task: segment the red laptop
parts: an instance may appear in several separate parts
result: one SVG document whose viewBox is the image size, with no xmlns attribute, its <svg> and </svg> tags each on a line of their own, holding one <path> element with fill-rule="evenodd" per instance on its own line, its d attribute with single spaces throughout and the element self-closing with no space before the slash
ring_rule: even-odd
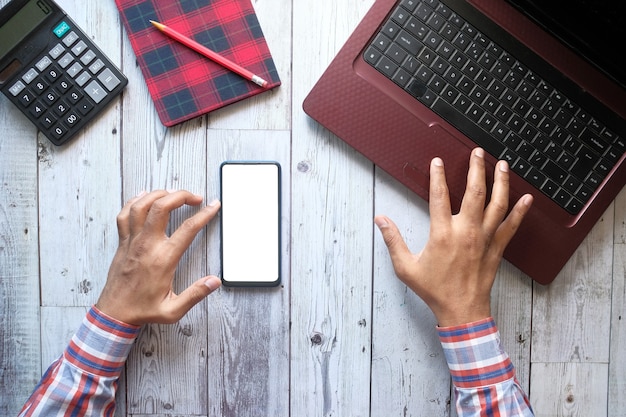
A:
<svg viewBox="0 0 626 417">
<path fill-rule="evenodd" d="M 430 160 L 437 155 L 444 159 L 453 201 L 458 208 L 464 191 L 469 151 L 478 145 L 487 150 L 491 173 L 496 160 L 507 160 L 512 168 L 511 200 L 529 192 L 535 196 L 534 206 L 505 253 L 505 258 L 541 285 L 551 283 L 626 182 L 626 70 L 621 64 L 623 52 L 616 44 L 626 37 L 626 3 L 609 0 L 377 0 L 304 101 L 305 112 L 421 197 L 428 199 L 428 172 Z"/>
</svg>

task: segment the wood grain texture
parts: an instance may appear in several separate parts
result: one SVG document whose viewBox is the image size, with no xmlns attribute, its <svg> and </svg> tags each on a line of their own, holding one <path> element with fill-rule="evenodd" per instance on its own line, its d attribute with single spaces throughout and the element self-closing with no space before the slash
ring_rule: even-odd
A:
<svg viewBox="0 0 626 417">
<path fill-rule="evenodd" d="M 41 360 L 39 324 L 39 277 L 37 169 L 37 137 L 36 130 L 25 117 L 4 96 L 0 96 L 0 415 L 16 415 L 40 376 Z"/>
<path fill-rule="evenodd" d="M 378 230 L 374 232 L 374 283 L 372 375 L 372 405 L 371 416 L 449 416 L 451 403 L 450 388 L 451 383 L 446 362 L 436 331 L 436 321 L 432 313 L 425 304 L 395 276 L 386 246 Z M 409 248 L 415 253 L 419 252 L 425 244 L 428 236 L 429 220 L 427 203 L 406 189 L 383 171 L 377 170 L 375 189 L 375 214 L 385 214 L 396 222 Z"/>
<path fill-rule="evenodd" d="M 428 237 L 429 219 L 427 204 L 302 113 L 302 101 L 374 0 L 318 1 L 257 0 L 253 3 L 283 83 L 278 88 L 167 130 L 161 125 L 113 2 L 58 1 L 130 79 L 123 96 L 71 143 L 59 149 L 48 143 L 5 97 L 0 99 L 0 415 L 15 415 L 48 364 L 57 357 L 104 284 L 109 263 L 117 244 L 115 217 L 125 201 L 145 190 L 186 189 L 205 196 L 205 203 L 219 196 L 218 165 L 226 159 L 266 159 L 279 161 L 283 169 L 282 286 L 270 289 L 219 289 L 173 326 L 145 326 L 137 341 L 120 384 L 116 416 L 152 417 L 159 416 L 248 417 L 267 416 L 320 417 L 455 416 L 448 372 L 435 331 L 435 320 L 425 305 L 395 277 L 383 242 L 372 221 L 375 214 L 387 214 L 397 223 L 412 250 L 419 251 Z M 536 285 L 506 261 L 501 265 L 492 293 L 492 311 L 505 346 L 538 416 L 619 417 L 626 415 L 624 375 L 626 371 L 626 284 L 626 190 L 604 215 L 557 279 L 549 286 Z M 175 291 L 208 274 L 220 274 L 219 218 L 198 234 L 175 274 Z M 198 209 L 186 206 L 172 213 L 170 232 Z"/>
</svg>

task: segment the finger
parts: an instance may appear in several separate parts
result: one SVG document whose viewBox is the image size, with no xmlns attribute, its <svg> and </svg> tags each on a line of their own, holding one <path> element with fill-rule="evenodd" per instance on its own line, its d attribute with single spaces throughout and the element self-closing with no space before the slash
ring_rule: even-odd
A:
<svg viewBox="0 0 626 417">
<path fill-rule="evenodd" d="M 169 193 L 163 190 L 158 191 L 154 191 L 147 193 L 136 199 L 131 203 L 129 203 L 129 226 L 131 235 L 136 235 L 142 230 L 150 210 L 155 201 Z"/>
<path fill-rule="evenodd" d="M 485 211 L 484 221 L 485 225 L 489 231 L 495 231 L 506 215 L 509 203 L 509 166 L 507 162 L 502 160 L 497 163 L 494 172 L 494 182 L 490 201 Z"/>
<path fill-rule="evenodd" d="M 451 207 L 449 193 L 445 173 L 444 162 L 439 158 L 435 158 L 431 161 L 430 170 L 429 206 L 432 225 L 449 224 L 451 217 Z"/>
<path fill-rule="evenodd" d="M 130 213 L 132 205 L 147 193 L 142 191 L 141 193 L 127 201 L 125 205 L 122 208 L 117 217 L 117 224 L 119 240 L 122 241 L 126 240 L 130 235 Z"/>
<path fill-rule="evenodd" d="M 200 279 L 191 285 L 177 296 L 169 300 L 170 305 L 168 306 L 169 316 L 167 319 L 168 322 L 175 322 L 179 320 L 194 306 L 220 287 L 221 283 L 220 277 L 212 276 L 211 276 Z"/>
<path fill-rule="evenodd" d="M 480 148 L 476 148 L 471 152 L 466 188 L 461 205 L 461 211 L 471 220 L 477 222 L 481 222 L 483 217 L 483 213 L 485 209 L 486 189 L 484 151 Z"/>
<path fill-rule="evenodd" d="M 394 222 L 385 216 L 376 216 L 374 220 L 380 231 L 384 241 L 388 249 L 394 268 L 397 268 L 407 256 L 411 256 L 411 253 Z"/>
<path fill-rule="evenodd" d="M 518 200 L 509 214 L 506 218 L 500 225 L 497 230 L 494 238 L 494 242 L 501 252 L 502 253 L 519 228 L 523 220 L 532 206 L 533 198 L 531 194 L 526 194 Z"/>
<path fill-rule="evenodd" d="M 164 235 L 168 225 L 171 212 L 176 209 L 184 205 L 199 205 L 202 201 L 202 197 L 187 191 L 183 191 L 167 192 L 165 191 L 150 201 L 144 226 L 144 231 L 158 236 Z M 142 200 L 148 200 L 146 195 Z"/>
<path fill-rule="evenodd" d="M 207 225 L 217 214 L 221 206 L 220 202 L 218 200 L 214 200 L 206 206 L 202 208 L 199 212 L 184 221 L 182 225 L 171 235 L 169 242 L 171 246 L 172 255 L 180 257 L 189 246 L 199 231 Z"/>
</svg>

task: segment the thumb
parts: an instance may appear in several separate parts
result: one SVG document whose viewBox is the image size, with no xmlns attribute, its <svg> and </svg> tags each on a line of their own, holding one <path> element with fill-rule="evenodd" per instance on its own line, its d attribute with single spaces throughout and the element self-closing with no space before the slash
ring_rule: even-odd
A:
<svg viewBox="0 0 626 417">
<path fill-rule="evenodd" d="M 394 265 L 403 257 L 410 255 L 410 251 L 400 233 L 396 225 L 388 217 L 379 215 L 375 217 L 374 221 L 380 231 L 384 241 L 387 247 L 393 263 Z"/>
<path fill-rule="evenodd" d="M 221 279 L 215 276 L 209 276 L 198 280 L 191 285 L 177 296 L 172 302 L 173 304 L 172 309 L 176 311 L 176 315 L 181 318 L 193 307 L 221 286 Z"/>
</svg>

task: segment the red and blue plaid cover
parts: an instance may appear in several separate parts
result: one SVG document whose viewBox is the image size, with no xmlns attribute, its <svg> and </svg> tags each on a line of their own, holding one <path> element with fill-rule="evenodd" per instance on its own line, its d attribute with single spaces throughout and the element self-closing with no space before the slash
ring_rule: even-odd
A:
<svg viewBox="0 0 626 417">
<path fill-rule="evenodd" d="M 280 80 L 267 44 L 250 0 L 115 0 L 122 20 L 160 118 L 164 126 L 171 126 L 267 90 L 262 88 L 168 37 L 153 26 L 150 19 L 165 24 L 235 62 L 268 81 L 268 90 L 280 85 Z"/>
</svg>

